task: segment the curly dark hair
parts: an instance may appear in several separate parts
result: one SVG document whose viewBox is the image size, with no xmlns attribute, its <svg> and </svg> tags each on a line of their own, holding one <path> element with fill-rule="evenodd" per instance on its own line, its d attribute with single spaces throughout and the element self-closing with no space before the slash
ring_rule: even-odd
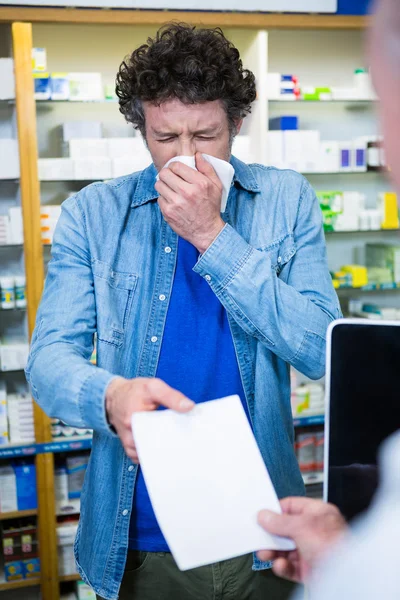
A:
<svg viewBox="0 0 400 600">
<path fill-rule="evenodd" d="M 154 38 L 150 38 L 121 63 L 116 79 L 116 93 L 119 99 L 119 110 L 124 115 L 127 122 L 131 123 L 145 136 L 145 120 L 142 102 L 149 101 L 158 105 L 167 100 L 175 98 L 186 104 L 195 104 L 209 101 L 220 100 L 224 103 L 229 125 L 232 133 L 237 121 L 250 113 L 252 104 L 256 96 L 255 78 L 253 73 L 243 67 L 239 52 L 230 41 L 226 39 L 221 29 L 198 29 L 185 23 L 171 23 L 162 27 Z"/>
</svg>

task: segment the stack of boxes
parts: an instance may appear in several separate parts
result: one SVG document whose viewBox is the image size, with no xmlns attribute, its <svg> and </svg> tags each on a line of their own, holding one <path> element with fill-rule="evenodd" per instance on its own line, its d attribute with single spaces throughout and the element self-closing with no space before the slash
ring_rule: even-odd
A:
<svg viewBox="0 0 400 600">
<path fill-rule="evenodd" d="M 11 582 L 26 579 L 38 578 L 40 574 L 40 563 L 38 547 L 37 528 L 36 524 L 20 520 L 11 520 L 4 523 L 1 533 L 2 540 L 5 580 Z"/>
<path fill-rule="evenodd" d="M 300 469 L 303 474 L 322 472 L 324 468 L 324 431 L 315 431 L 309 430 L 307 431 L 303 431 L 296 436 L 296 440 L 295 447 Z"/>
<path fill-rule="evenodd" d="M 399 229 L 399 219 L 396 194 L 387 192 L 379 194 L 377 202 L 373 208 L 367 208 L 365 194 L 357 192 L 321 191 L 317 192 L 324 220 L 324 227 L 325 231 L 357 231 Z"/>
<path fill-rule="evenodd" d="M 267 73 L 267 89 L 268 99 L 273 100 L 295 100 L 300 99 L 301 93 L 298 84 L 298 78 L 296 75 L 276 73 Z"/>
<path fill-rule="evenodd" d="M 151 156 L 140 135 L 134 137 L 118 138 L 102 138 L 99 134 L 102 128 L 92 127 L 87 122 L 85 126 L 79 128 L 63 125 L 63 140 L 64 158 L 39 159 L 39 179 L 44 180 L 103 180 L 123 176 L 146 168 L 152 161 Z M 71 128 L 80 133 L 92 130 L 91 137 L 71 137 Z"/>
<path fill-rule="evenodd" d="M 61 205 L 46 205 L 41 207 L 40 211 L 41 225 L 41 235 L 43 244 L 53 244 L 53 238 L 56 226 L 61 214 Z"/>
<path fill-rule="evenodd" d="M 84 428 L 78 428 L 69 426 L 59 419 L 53 418 L 51 421 L 51 429 L 52 437 L 55 441 L 60 438 L 70 438 L 76 436 L 88 436 L 92 434 L 92 430 Z"/>
<path fill-rule="evenodd" d="M 22 212 L 20 207 L 11 207 L 8 211 L 8 215 L 0 215 L 0 245 L 4 245 L 23 244 L 23 229 Z M 1 155 L 1 146 L 4 141 L 0 139 L 0 157 Z M 1 176 L 2 163 L 0 160 L 0 180 Z M 6 144 L 4 149 L 6 152 Z M 19 172 L 17 176 L 19 178 Z"/>
<path fill-rule="evenodd" d="M 71 575 L 77 573 L 77 571 L 74 554 L 74 543 L 78 527 L 78 522 L 75 518 L 74 520 L 65 522 L 56 526 L 56 530 L 59 574 L 62 576 Z"/>
<path fill-rule="evenodd" d="M 34 462 L 15 462 L 8 466 L 0 467 L 0 512 L 5 513 L 28 510 L 33 510 L 37 508 L 36 477 L 36 468 Z"/>
<path fill-rule="evenodd" d="M 353 85 L 346 87 L 333 86 L 327 87 L 303 86 L 299 87 L 299 80 L 297 76 L 278 73 L 267 73 L 267 92 L 269 100 L 293 100 L 316 101 L 344 100 L 355 101 L 368 101 L 377 99 L 373 88 L 370 75 L 368 70 L 363 68 L 357 68 L 354 72 Z"/>
<path fill-rule="evenodd" d="M 80 508 L 80 500 L 84 479 L 89 458 L 87 454 L 72 456 L 68 456 L 65 461 L 58 463 L 55 472 L 55 482 L 56 512 L 60 515 L 69 514 L 73 512 L 79 512 Z"/>
<path fill-rule="evenodd" d="M 291 398 L 292 412 L 294 417 L 300 417 L 319 415 L 323 415 L 325 411 L 325 394 L 323 384 L 309 382 L 310 383 L 292 387 Z"/>
<path fill-rule="evenodd" d="M 15 179 L 19 178 L 20 172 L 19 166 L 18 143 L 17 139 L 7 138 L 0 138 L 0 179 Z M 14 66 L 13 58 L 0 58 L 0 79 L 1 83 L 0 90 L 0 100 L 11 100 L 15 99 L 15 89 Z"/>
<path fill-rule="evenodd" d="M 33 403 L 31 397 L 27 394 L 22 393 L 16 394 L 7 394 L 6 386 L 4 382 L 0 382 L 0 445 L 11 443 L 14 444 L 20 443 L 27 444 L 35 442 Z"/>
<path fill-rule="evenodd" d="M 7 371 L 23 370 L 26 366 L 29 354 L 29 344 L 21 343 L 2 343 L 0 345 L 0 371 L 6 372 Z"/>
<path fill-rule="evenodd" d="M 371 269 L 370 278 L 375 278 L 381 276 L 385 272 L 390 274 L 391 282 L 396 283 L 400 282 L 400 246 L 396 246 L 387 244 L 370 244 L 372 243 L 366 245 L 366 264 L 369 269 Z M 376 269 L 373 272 L 372 269 Z"/>
<path fill-rule="evenodd" d="M 321 141 L 319 130 L 300 130 L 297 116 L 283 116 L 270 120 L 270 129 L 267 135 L 267 142 L 268 164 L 280 168 L 288 168 L 296 171 L 309 173 L 318 172 L 365 172 L 367 168 L 367 149 L 368 137 L 347 141 Z"/>
</svg>

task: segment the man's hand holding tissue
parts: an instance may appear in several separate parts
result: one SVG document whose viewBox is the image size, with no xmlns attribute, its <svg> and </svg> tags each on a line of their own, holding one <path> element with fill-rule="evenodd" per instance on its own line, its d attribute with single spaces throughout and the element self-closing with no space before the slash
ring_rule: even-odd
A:
<svg viewBox="0 0 400 600">
<path fill-rule="evenodd" d="M 273 570 L 277 576 L 297 582 L 305 582 L 309 577 L 315 566 L 332 548 L 347 531 L 347 527 L 344 519 L 337 507 L 319 500 L 301 497 L 289 497 L 281 501 L 282 514 L 278 514 L 268 511 L 261 511 L 258 519 L 261 526 L 271 534 L 292 538 L 296 544 L 297 549 L 289 552 L 263 551 L 258 552 L 258 557 L 264 561 L 274 561 Z"/>
<path fill-rule="evenodd" d="M 141 411 L 152 411 L 161 406 L 183 413 L 190 411 L 196 404 L 158 378 L 136 378 L 130 380 L 118 377 L 111 381 L 106 391 L 106 411 L 109 422 L 115 429 L 122 443 L 127 456 L 135 463 L 139 463 L 131 427 L 131 417 L 133 413 Z"/>
<path fill-rule="evenodd" d="M 165 219 L 174 231 L 181 237 L 185 239 L 195 246 L 201 254 L 205 252 L 226 224 L 220 216 L 221 200 L 223 188 L 220 180 L 212 166 L 204 158 L 198 151 L 195 156 L 197 171 L 179 162 L 173 162 L 168 167 L 161 170 L 155 188 L 159 194 L 159 205 Z"/>
</svg>

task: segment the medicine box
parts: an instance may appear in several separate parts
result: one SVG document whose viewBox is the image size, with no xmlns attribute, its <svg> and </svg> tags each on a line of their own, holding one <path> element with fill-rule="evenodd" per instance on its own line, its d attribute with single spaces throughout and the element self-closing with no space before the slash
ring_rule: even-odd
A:
<svg viewBox="0 0 400 600">
<path fill-rule="evenodd" d="M 19 464 L 15 463 L 14 468 L 16 477 L 18 510 L 29 510 L 37 508 L 36 470 L 35 464 Z"/>
<path fill-rule="evenodd" d="M 104 138 L 99 139 L 97 138 L 74 138 L 69 140 L 66 149 L 70 158 L 75 159 L 102 158 L 108 158 L 108 151 L 109 147 L 108 140 Z"/>
<path fill-rule="evenodd" d="M 127 137 L 125 138 L 108 138 L 105 140 L 107 144 L 107 154 L 111 159 L 122 158 L 128 158 L 134 156 L 138 151 L 139 145 L 136 137 L 131 138 Z"/>
<path fill-rule="evenodd" d="M 40 571 L 41 571 L 40 566 L 40 558 L 35 557 L 27 559 L 21 561 L 22 565 L 23 574 L 25 579 L 30 579 L 39 577 Z"/>
<path fill-rule="evenodd" d="M 51 82 L 50 75 L 47 71 L 42 73 L 33 73 L 34 85 L 34 96 L 36 100 L 50 100 L 51 96 Z"/>
<path fill-rule="evenodd" d="M 271 131 L 280 130 L 284 131 L 285 130 L 299 130 L 299 120 L 297 116 L 282 116 L 280 117 L 273 118 L 269 120 L 269 128 Z"/>
<path fill-rule="evenodd" d="M 58 101 L 64 101 L 69 100 L 70 96 L 69 79 L 67 73 L 52 73 L 50 81 L 51 95 L 51 100 Z"/>
<path fill-rule="evenodd" d="M 24 569 L 22 561 L 12 561 L 10 562 L 5 562 L 4 567 L 4 574 L 6 582 L 18 581 L 24 579 Z"/>
<path fill-rule="evenodd" d="M 73 160 L 74 170 L 74 178 L 77 180 L 100 180 L 109 179 L 112 177 L 111 160 L 107 157 L 98 157 L 96 158 L 82 158 Z"/>
<path fill-rule="evenodd" d="M 392 282 L 400 282 L 400 246 L 393 246 L 386 244 L 366 244 L 366 263 L 367 267 L 377 267 L 390 269 L 392 276 Z"/>
<path fill-rule="evenodd" d="M 10 207 L 8 213 L 9 211 L 9 221 L 10 231 L 9 235 L 11 244 L 23 244 L 23 227 L 22 212 L 21 207 Z"/>
<path fill-rule="evenodd" d="M 82 581 L 78 581 L 76 584 L 76 588 L 77 600 L 96 600 L 96 595 L 92 588 Z"/>
<path fill-rule="evenodd" d="M 0 100 L 7 100 L 15 98 L 15 88 L 14 67 L 14 63 L 13 59 L 9 58 L 0 58 Z M 0 154 L 1 157 L 1 151 Z"/>
<path fill-rule="evenodd" d="M 32 72 L 43 72 L 47 71 L 47 54 L 45 48 L 32 48 Z"/>
<path fill-rule="evenodd" d="M 66 462 L 68 478 L 68 498 L 73 499 L 80 498 L 87 466 L 89 460 L 87 455 L 82 455 L 80 456 L 71 456 L 67 457 Z"/>
<path fill-rule="evenodd" d="M 93 139 L 94 138 L 102 138 L 102 123 L 99 121 L 68 121 L 61 125 L 58 130 L 62 143 L 68 142 L 72 139 L 79 138 Z"/>
<path fill-rule="evenodd" d="M 20 370 L 24 369 L 27 363 L 29 352 L 29 344 L 9 344 L 11 345 L 2 344 L 0 347 L 0 370 L 5 371 Z"/>
<path fill-rule="evenodd" d="M 20 177 L 18 146 L 18 140 L 11 138 L 0 138 L 0 179 L 16 179 Z"/>
<path fill-rule="evenodd" d="M 0 467 L 0 512 L 4 513 L 9 512 L 13 512 L 18 511 L 16 478 L 14 470 L 11 466 Z"/>
<path fill-rule="evenodd" d="M 104 96 L 103 91 L 102 77 L 100 73 L 69 72 L 70 98 L 71 101 L 97 101 L 102 100 Z"/>
<path fill-rule="evenodd" d="M 46 158 L 44 159 L 39 159 L 38 162 L 39 179 L 43 181 L 66 181 L 74 179 L 74 164 L 71 158 Z"/>
</svg>

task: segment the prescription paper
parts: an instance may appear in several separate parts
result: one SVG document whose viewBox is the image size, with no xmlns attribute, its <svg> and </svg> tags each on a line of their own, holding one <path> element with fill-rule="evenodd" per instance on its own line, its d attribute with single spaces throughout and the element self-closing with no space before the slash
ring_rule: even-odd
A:
<svg viewBox="0 0 400 600">
<path fill-rule="evenodd" d="M 228 559 L 262 549 L 293 550 L 295 544 L 290 540 L 268 534 L 257 523 L 258 512 L 265 508 L 281 513 L 280 505 L 238 395 L 224 398 L 196 405 L 190 413 L 179 414 L 170 410 L 135 413 L 132 417 L 132 428 L 142 470 L 156 517 L 179 568 L 185 570 Z"/>
</svg>

